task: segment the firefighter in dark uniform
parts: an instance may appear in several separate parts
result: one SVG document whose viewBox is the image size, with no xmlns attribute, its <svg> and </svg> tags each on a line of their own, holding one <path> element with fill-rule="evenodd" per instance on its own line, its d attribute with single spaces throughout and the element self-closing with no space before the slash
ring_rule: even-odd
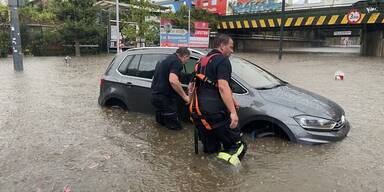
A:
<svg viewBox="0 0 384 192">
<path fill-rule="evenodd" d="M 180 120 L 178 110 L 178 105 L 180 98 L 186 103 L 189 103 L 189 98 L 181 86 L 180 77 L 183 66 L 190 58 L 190 53 L 188 48 L 183 47 L 176 50 L 176 52 L 157 64 L 155 69 L 154 76 L 151 87 L 152 91 L 152 104 L 155 108 L 156 116 L 156 122 L 170 129 L 175 130 L 180 130 L 181 128 Z"/>
<path fill-rule="evenodd" d="M 235 165 L 239 164 L 246 151 L 246 145 L 241 139 L 241 133 L 238 127 L 238 118 L 237 111 L 238 105 L 232 93 L 229 83 L 231 79 L 232 68 L 229 58 L 233 51 L 233 41 L 228 35 L 220 34 L 214 41 L 215 48 L 206 56 L 200 59 L 195 68 L 195 76 L 189 89 L 191 96 L 190 112 L 195 125 L 198 130 L 200 140 L 202 141 L 204 148 L 204 152 L 209 153 L 218 153 L 217 157 Z"/>
</svg>

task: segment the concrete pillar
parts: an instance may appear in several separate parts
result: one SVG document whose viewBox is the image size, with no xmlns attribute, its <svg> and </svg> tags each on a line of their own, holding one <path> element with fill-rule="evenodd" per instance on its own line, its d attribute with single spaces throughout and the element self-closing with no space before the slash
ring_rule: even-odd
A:
<svg viewBox="0 0 384 192">
<path fill-rule="evenodd" d="M 378 29 L 374 30 L 368 28 L 364 28 L 362 33 L 361 42 L 362 40 L 361 49 L 361 55 L 366 56 L 375 56 L 384 57 L 384 30 L 382 29 Z"/>
<path fill-rule="evenodd" d="M 238 51 L 245 51 L 246 49 L 244 47 L 244 41 L 243 40 L 239 40 L 235 42 L 235 50 Z"/>
</svg>

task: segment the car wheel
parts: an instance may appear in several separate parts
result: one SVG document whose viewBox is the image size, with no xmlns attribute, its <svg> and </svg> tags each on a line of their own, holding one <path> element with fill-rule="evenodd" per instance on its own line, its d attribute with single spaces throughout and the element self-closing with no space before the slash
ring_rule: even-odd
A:
<svg viewBox="0 0 384 192">
<path fill-rule="evenodd" d="M 289 138 L 286 133 L 282 130 L 282 128 L 275 124 L 271 122 L 263 120 L 258 120 L 260 121 L 254 121 L 250 123 L 243 128 L 241 129 L 245 132 L 248 132 L 252 138 L 258 138 L 271 137 L 275 137 L 287 139 L 289 140 Z"/>
<path fill-rule="evenodd" d="M 270 129 L 269 128 L 267 129 L 264 128 L 260 129 L 255 129 L 251 132 L 251 136 L 254 138 L 272 137 L 275 137 L 276 135 L 276 133 Z"/>
<path fill-rule="evenodd" d="M 110 108 L 116 109 L 127 110 L 127 108 L 125 104 L 125 103 L 120 100 L 115 98 L 112 98 L 108 100 L 105 104 L 105 106 L 112 107 Z"/>
</svg>

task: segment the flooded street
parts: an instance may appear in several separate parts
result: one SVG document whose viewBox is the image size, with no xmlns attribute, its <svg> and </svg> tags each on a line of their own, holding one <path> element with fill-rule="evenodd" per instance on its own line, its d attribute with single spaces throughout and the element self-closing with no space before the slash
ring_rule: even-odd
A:
<svg viewBox="0 0 384 192">
<path fill-rule="evenodd" d="M 70 67 L 65 65 L 63 57 L 24 57 L 24 73 L 14 73 L 12 58 L 0 59 L 0 192 L 40 191 L 63 191 L 64 186 L 69 186 L 74 192 L 83 191 L 261 191 L 310 191 L 315 192 L 332 191 L 384 191 L 384 118 L 384 59 L 363 57 L 344 54 L 289 54 L 283 56 L 283 61 L 279 62 L 276 55 L 270 54 L 241 53 L 240 55 L 252 61 L 281 78 L 299 87 L 315 92 L 336 102 L 344 108 L 347 118 L 352 126 L 347 138 L 339 142 L 323 145 L 310 146 L 297 144 L 277 138 L 262 138 L 254 139 L 247 135 L 248 151 L 240 169 L 234 169 L 212 156 L 194 154 L 192 125 L 186 124 L 181 132 L 171 131 L 156 125 L 153 116 L 114 109 L 100 107 L 97 102 L 99 91 L 99 79 L 113 57 L 112 55 L 88 56 L 72 59 Z M 345 73 L 345 81 L 334 81 L 334 73 L 339 70 Z"/>
</svg>

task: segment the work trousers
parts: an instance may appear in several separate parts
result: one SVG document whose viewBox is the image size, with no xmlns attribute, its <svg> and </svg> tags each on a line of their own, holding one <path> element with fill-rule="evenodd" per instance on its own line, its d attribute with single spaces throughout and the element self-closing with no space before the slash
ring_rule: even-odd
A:
<svg viewBox="0 0 384 192">
<path fill-rule="evenodd" d="M 156 122 L 170 129 L 174 130 L 178 130 L 182 129 L 179 116 L 178 111 L 178 100 L 179 99 L 159 94 L 155 94 L 151 96 L 153 97 L 152 98 L 151 102 L 155 109 L 156 117 Z"/>
<path fill-rule="evenodd" d="M 230 126 L 230 121 L 229 114 L 225 113 L 217 113 L 219 114 L 208 115 L 204 115 L 209 124 L 213 127 L 211 130 L 206 129 L 204 125 L 197 119 L 194 120 L 196 128 L 197 128 L 199 133 L 199 137 L 202 143 L 204 148 L 204 152 L 209 153 L 216 153 L 222 151 L 226 152 L 231 153 L 231 151 L 235 151 L 241 143 L 245 144 L 241 139 L 241 132 L 239 128 L 231 129 Z M 245 153 L 246 148 L 242 153 L 240 159 Z"/>
</svg>

